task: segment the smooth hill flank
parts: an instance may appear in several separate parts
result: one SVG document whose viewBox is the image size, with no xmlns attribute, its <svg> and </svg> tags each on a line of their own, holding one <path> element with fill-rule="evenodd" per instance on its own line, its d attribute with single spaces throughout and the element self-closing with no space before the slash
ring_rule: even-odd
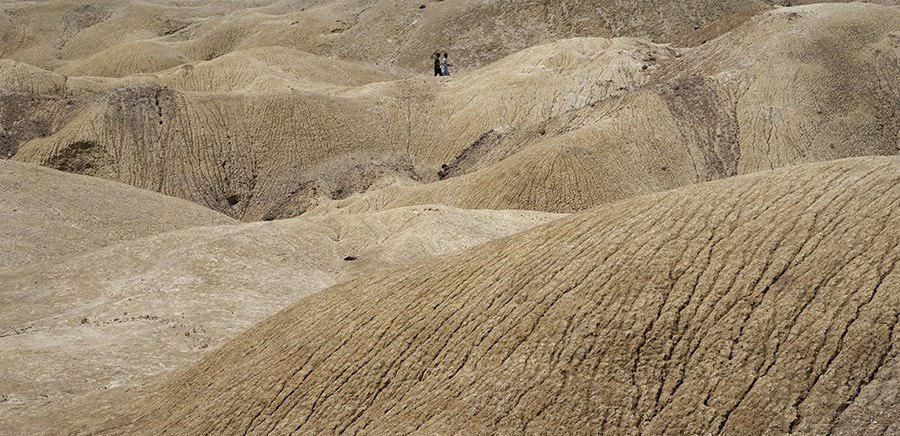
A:
<svg viewBox="0 0 900 436">
<path fill-rule="evenodd" d="M 187 63 L 190 59 L 179 54 L 168 46 L 160 43 L 149 41 L 134 41 L 120 44 L 58 69 L 59 73 L 69 76 L 83 76 L 122 77 L 133 74 L 159 71 Z"/>
<path fill-rule="evenodd" d="M 0 222 L 4 223 L 0 228 L 0 272 L 26 266 L 31 263 L 89 251 L 114 243 L 169 231 L 207 225 L 231 224 L 233 220 L 219 213 L 189 202 L 105 180 L 61 172 L 29 164 L 0 160 Z"/>
<path fill-rule="evenodd" d="M 328 91 L 365 85 L 370 83 L 394 80 L 395 76 L 362 64 L 338 61 L 296 50 L 280 47 L 267 47 L 233 52 L 210 61 L 187 64 L 152 75 L 134 76 L 110 83 L 115 86 L 126 84 L 156 84 L 180 91 L 197 92 L 230 92 L 235 91 L 256 92 L 315 91 Z"/>
<path fill-rule="evenodd" d="M 629 92 L 612 94 L 611 98 L 592 100 L 584 107 L 556 115 L 481 147 L 518 153 L 440 182 L 372 191 L 327 205 L 319 213 L 338 209 L 355 212 L 416 204 L 443 203 L 458 207 L 574 211 L 611 201 L 715 179 L 791 165 L 866 155 L 896 155 L 900 149 L 900 112 L 896 108 L 900 90 L 894 83 L 900 78 L 900 9 L 868 4 L 821 4 L 775 10 L 754 18 L 718 39 L 684 53 L 679 59 L 661 59 L 658 67 L 649 62 L 648 78 Z M 494 107 L 490 100 L 475 98 L 471 106 Z"/>
<path fill-rule="evenodd" d="M 363 64 L 336 60 L 289 48 L 273 46 L 236 51 L 211 60 L 185 63 L 153 73 L 135 74 L 119 77 L 81 76 L 70 77 L 68 92 L 72 95 L 93 95 L 134 86 L 159 86 L 176 91 L 190 93 L 265 93 L 308 92 L 336 93 L 367 84 L 394 80 L 398 77 Z"/>
<path fill-rule="evenodd" d="M 0 273 L 0 395 L 0 434 L 56 434 L 63 425 L 80 416 L 88 405 L 105 406 L 172 371 L 185 369 L 229 339 L 276 312 L 313 293 L 356 276 L 422 260 L 520 232 L 561 216 L 531 212 L 459 210 L 440 206 L 420 206 L 376 213 L 325 219 L 300 219 L 186 229 L 117 244 L 89 253 Z"/>
<path fill-rule="evenodd" d="M 870 157 L 793 167 L 687 187 L 607 205 L 457 255 L 340 285 L 303 300 L 242 335 L 149 397 L 132 403 L 132 418 L 105 428 L 108 434 L 237 434 L 365 432 L 376 434 L 538 433 L 557 434 L 788 434 L 897 434 L 900 405 L 896 399 L 900 336 L 895 332 L 900 312 L 900 207 L 900 157 Z"/>
</svg>

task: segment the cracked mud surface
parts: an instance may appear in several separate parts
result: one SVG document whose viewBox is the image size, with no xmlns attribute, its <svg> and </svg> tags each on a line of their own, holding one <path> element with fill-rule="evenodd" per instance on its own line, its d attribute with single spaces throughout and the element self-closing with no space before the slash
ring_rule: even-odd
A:
<svg viewBox="0 0 900 436">
<path fill-rule="evenodd" d="M 198 0 L 9 1 L 0 4 L 0 435 L 111 434 L 900 434 L 897 335 L 900 244 L 900 2 L 871 0 L 867 3 L 752 0 L 552 0 L 242 0 L 216 3 Z M 452 77 L 430 77 L 433 52 L 450 52 Z"/>
<path fill-rule="evenodd" d="M 898 404 L 892 399 L 897 361 L 898 284 L 900 168 L 897 158 L 863 158 L 769 172 L 643 197 L 593 209 L 461 255 L 339 285 L 298 303 L 251 330 L 135 406 L 131 425 L 111 428 L 103 434 L 217 433 L 240 434 L 349 432 L 396 433 L 667 433 L 841 433 L 894 434 Z"/>
<path fill-rule="evenodd" d="M 318 209 L 360 211 L 439 202 L 465 208 L 522 209 L 567 213 L 623 198 L 772 168 L 855 156 L 896 154 L 898 133 L 897 37 L 900 15 L 896 8 L 867 4 L 841 5 L 823 4 L 765 11 L 746 20 L 722 36 L 697 47 L 675 48 L 638 38 L 573 38 L 531 47 L 484 64 L 446 82 L 420 76 L 410 78 L 389 70 L 315 55 L 289 47 L 242 47 L 208 61 L 189 59 L 167 68 L 137 68 L 145 74 L 86 72 L 66 80 L 66 91 L 82 97 L 63 115 L 45 115 L 53 107 L 24 113 L 47 125 L 39 135 L 10 130 L 1 144 L 15 159 L 115 180 L 192 201 L 245 221 L 286 218 Z M 6 73 L 10 81 L 26 73 L 19 68 Z M 134 56 L 110 53 L 111 60 Z M 394 187 L 389 180 L 407 180 Z"/>
</svg>

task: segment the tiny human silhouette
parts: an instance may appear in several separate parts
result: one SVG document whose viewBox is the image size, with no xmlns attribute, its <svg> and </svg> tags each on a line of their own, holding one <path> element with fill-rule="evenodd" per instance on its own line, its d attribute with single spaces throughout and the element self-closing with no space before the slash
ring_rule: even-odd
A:
<svg viewBox="0 0 900 436">
<path fill-rule="evenodd" d="M 450 63 L 448 59 L 448 55 L 445 51 L 445 53 L 443 53 L 443 58 L 441 62 L 441 70 L 442 76 L 450 76 L 450 72 L 449 69 Z"/>
</svg>

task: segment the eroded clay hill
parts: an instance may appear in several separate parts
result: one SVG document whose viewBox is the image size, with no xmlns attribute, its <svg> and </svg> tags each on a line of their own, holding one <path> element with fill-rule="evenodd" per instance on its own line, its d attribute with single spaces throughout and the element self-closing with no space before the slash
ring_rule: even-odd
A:
<svg viewBox="0 0 900 436">
<path fill-rule="evenodd" d="M 0 160 L 0 184 L 0 434 L 597 434 L 900 434 L 898 319 L 900 276 L 900 11 L 896 0 L 861 3 L 754 0 L 559 1 L 397 0 L 99 0 L 4 1 L 0 8 Z M 451 53 L 453 76 L 432 78 L 430 58 L 435 49 Z"/>
<path fill-rule="evenodd" d="M 517 153 L 472 173 L 430 184 L 395 187 L 367 193 L 329 205 L 321 211 L 359 211 L 435 202 L 475 208 L 513 208 L 560 211 L 580 210 L 601 203 L 690 184 L 789 165 L 864 155 L 896 155 L 900 149 L 900 112 L 897 105 L 900 95 L 896 80 L 900 75 L 900 9 L 877 6 L 818 4 L 804 7 L 785 8 L 762 14 L 720 38 L 673 59 L 665 59 L 659 68 L 649 65 L 651 78 L 630 92 L 603 98 L 521 130 L 495 147 L 499 150 L 519 149 Z"/>
<path fill-rule="evenodd" d="M 28 140 L 17 151 L 15 159 L 117 180 L 187 199 L 248 221 L 297 215 L 324 200 L 337 199 L 378 186 L 381 180 L 437 180 L 442 164 L 472 153 L 470 161 L 455 165 L 465 170 L 482 160 L 481 152 L 471 146 L 483 138 L 500 135 L 516 126 L 530 125 L 646 82 L 647 76 L 641 69 L 643 58 L 664 59 L 672 56 L 672 51 L 641 40 L 592 38 L 565 41 L 531 50 L 452 83 L 418 79 L 357 85 L 384 76 L 364 68 L 348 69 L 339 63 L 318 58 L 317 62 L 345 74 L 320 74 L 320 81 L 290 71 L 306 54 L 275 49 L 261 50 L 184 69 L 139 79 L 146 82 L 77 97 L 73 104 L 82 106 L 53 134 Z M 259 68 L 244 68 L 263 59 L 280 72 L 262 74 Z M 522 74 L 505 78 L 497 72 L 514 65 Z M 196 83 L 205 83 L 209 92 L 196 93 Z M 267 90 L 254 83 L 279 84 Z M 233 92 L 251 87 L 257 92 Z"/>
<path fill-rule="evenodd" d="M 107 425 L 104 434 L 236 434 L 366 432 L 378 434 L 532 433 L 579 434 L 765 434 L 896 434 L 900 404 L 896 401 L 898 346 L 900 230 L 900 158 L 872 157 L 794 167 L 669 191 L 600 207 L 455 256 L 339 285 L 302 301 L 241 336 L 145 400 L 134 402 L 130 419 Z"/>
<path fill-rule="evenodd" d="M 0 272 L 0 306 L 3 314 L 0 329 L 0 434 L 53 434 L 88 405 L 104 406 L 176 369 L 181 371 L 237 334 L 301 298 L 355 276 L 420 261 L 523 231 L 560 216 L 533 212 L 461 210 L 440 206 L 422 206 L 375 213 L 324 219 L 302 219 L 185 229 L 117 244 L 82 254 Z"/>
<path fill-rule="evenodd" d="M 575 36 L 641 36 L 662 42 L 699 41 L 698 34 L 708 38 L 777 3 L 806 3 L 756 0 L 662 0 L 651 3 L 611 0 L 597 2 L 584 0 L 497 2 L 462 0 L 403 2 L 388 0 L 249 0 L 221 2 L 159 0 L 155 1 L 92 1 L 61 0 L 41 2 L 10 2 L 0 8 L 0 55 L 72 76 L 121 76 L 159 71 L 188 62 L 209 60 L 230 53 L 256 47 L 278 46 L 378 65 L 379 69 L 410 71 L 428 69 L 428 55 L 439 48 L 459 54 L 456 63 L 464 68 L 483 65 L 530 46 Z"/>
<path fill-rule="evenodd" d="M 4 111 L 35 122 L 18 124 L 5 140 L 15 159 L 120 181 L 186 199 L 247 221 L 291 217 L 333 200 L 341 202 L 327 207 L 358 211 L 419 204 L 441 203 L 468 208 L 572 211 L 623 198 L 709 180 L 789 165 L 855 156 L 897 154 L 898 39 L 899 9 L 871 4 L 822 4 L 767 11 L 698 48 L 678 49 L 641 39 L 575 38 L 529 48 L 445 82 L 422 77 L 397 80 L 377 68 L 328 59 L 290 48 L 249 48 L 208 61 L 194 61 L 152 74 L 112 78 L 70 77 L 66 82 L 69 94 L 22 98 L 20 94 L 8 95 Z M 342 201 L 352 194 L 365 192 L 365 196 Z M 378 187 L 400 184 L 380 192 Z"/>
<path fill-rule="evenodd" d="M 0 161 L 0 230 L 0 271 L 6 271 L 37 262 L 90 251 L 119 242 L 196 226 L 230 224 L 233 220 L 221 214 L 189 202 L 105 180 L 60 172 L 34 165 L 8 161 Z"/>
</svg>

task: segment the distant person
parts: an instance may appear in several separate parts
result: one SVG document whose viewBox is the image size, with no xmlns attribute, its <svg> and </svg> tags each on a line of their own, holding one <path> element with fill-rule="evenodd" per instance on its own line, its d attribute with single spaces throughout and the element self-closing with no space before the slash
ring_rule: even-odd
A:
<svg viewBox="0 0 900 436">
<path fill-rule="evenodd" d="M 444 76 L 449 76 L 450 74 L 449 68 L 450 64 L 448 59 L 448 55 L 446 52 L 443 54 L 443 58 L 441 61 L 441 75 Z"/>
<path fill-rule="evenodd" d="M 442 66 L 441 62 L 440 53 L 435 52 L 434 65 L 434 76 L 442 76 L 443 74 Z"/>
</svg>

